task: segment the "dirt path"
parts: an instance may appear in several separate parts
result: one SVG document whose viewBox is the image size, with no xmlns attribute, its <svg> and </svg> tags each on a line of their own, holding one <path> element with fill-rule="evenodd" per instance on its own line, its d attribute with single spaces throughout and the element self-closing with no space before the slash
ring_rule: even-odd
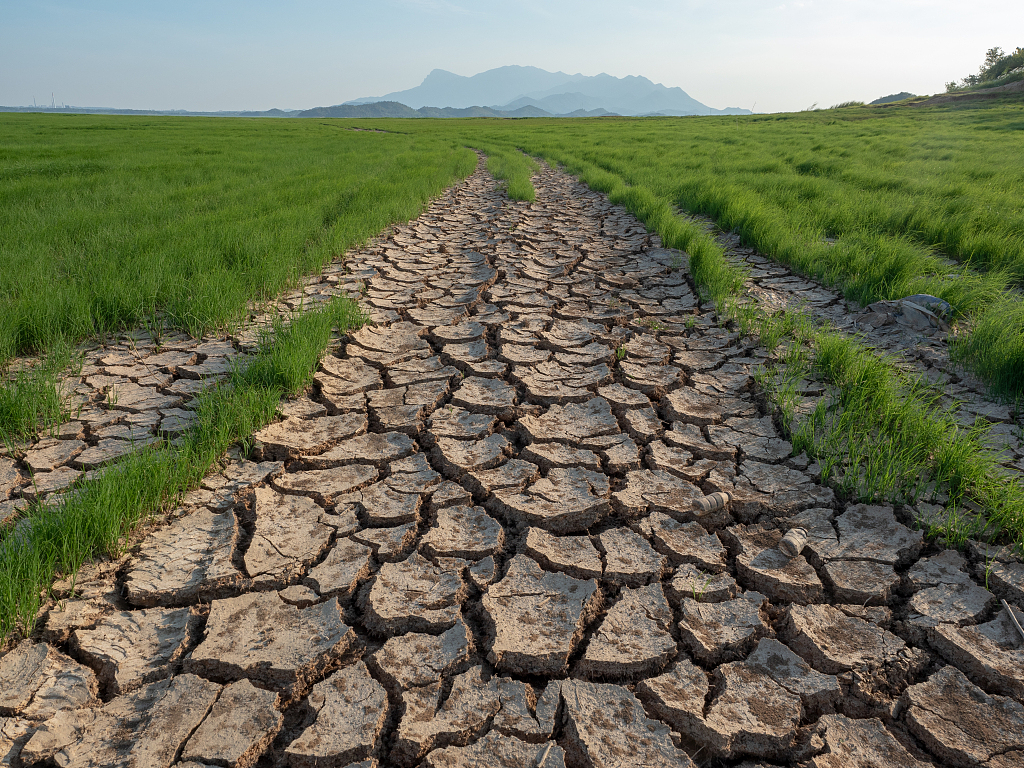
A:
<svg viewBox="0 0 1024 768">
<path fill-rule="evenodd" d="M 803 457 L 795 459 L 754 396 L 751 373 L 764 354 L 702 315 L 679 254 L 662 249 L 635 219 L 567 176 L 546 169 L 536 179 L 536 204 L 509 203 L 489 175 L 480 170 L 416 220 L 347 258 L 352 278 L 364 278 L 376 325 L 362 329 L 321 366 L 314 396 L 285 405 L 288 418 L 259 432 L 255 457 L 237 457 L 123 562 L 87 568 L 79 595 L 50 608 L 38 636 L 0 658 L 0 765 L 275 766 L 597 766 L 780 765 L 814 766 L 1021 765 L 1024 759 L 1024 642 L 984 584 L 1020 604 L 1022 565 L 927 548 L 905 509 L 840 504 Z M 777 549 L 784 532 L 798 525 L 808 530 L 808 546 L 791 560 Z M 701 502 L 715 491 L 732 494 L 725 509 Z"/>
</svg>

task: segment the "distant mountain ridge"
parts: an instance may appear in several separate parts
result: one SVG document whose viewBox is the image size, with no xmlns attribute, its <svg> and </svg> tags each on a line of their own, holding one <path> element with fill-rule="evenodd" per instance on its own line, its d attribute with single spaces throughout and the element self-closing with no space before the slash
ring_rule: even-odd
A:
<svg viewBox="0 0 1024 768">
<path fill-rule="evenodd" d="M 467 77 L 438 69 L 433 70 L 419 86 L 378 97 L 366 97 L 350 101 L 341 106 L 366 105 L 383 102 L 397 102 L 417 111 L 425 107 L 460 109 L 485 106 L 500 113 L 515 112 L 525 107 L 535 107 L 550 116 L 563 116 L 581 111 L 623 115 L 684 115 L 751 114 L 751 110 L 736 108 L 714 109 L 694 99 L 679 87 L 670 88 L 638 76 L 618 78 L 603 73 L 595 76 L 571 75 L 561 72 L 552 73 L 535 67 L 505 66 Z"/>
</svg>

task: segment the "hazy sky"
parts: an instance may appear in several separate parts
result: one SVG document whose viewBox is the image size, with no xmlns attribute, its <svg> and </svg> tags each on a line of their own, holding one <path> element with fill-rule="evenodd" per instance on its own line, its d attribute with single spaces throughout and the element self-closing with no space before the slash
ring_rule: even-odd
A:
<svg viewBox="0 0 1024 768">
<path fill-rule="evenodd" d="M 49 103 L 52 92 L 57 103 L 147 109 L 232 110 L 323 106 L 416 86 L 435 67 L 467 76 L 502 65 L 518 64 L 582 74 L 641 75 L 667 86 L 678 86 L 710 107 L 754 107 L 756 111 L 787 111 L 851 100 L 869 100 L 895 92 L 935 93 L 944 90 L 944 83 L 977 70 L 986 49 L 997 45 L 1009 50 L 1024 43 L 1024 4 L 1019 0 L 703 0 L 631 2 L 604 0 L 383 0 L 327 2 L 312 0 L 162 0 L 78 0 L 74 2 L 5 0 L 0 15 L 0 105 Z"/>
</svg>

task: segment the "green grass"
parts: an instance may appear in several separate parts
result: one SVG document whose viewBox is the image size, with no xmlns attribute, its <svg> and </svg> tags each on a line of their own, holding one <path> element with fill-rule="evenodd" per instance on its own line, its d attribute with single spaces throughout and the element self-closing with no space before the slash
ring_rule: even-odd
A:
<svg viewBox="0 0 1024 768">
<path fill-rule="evenodd" d="M 429 200 L 474 169 L 476 158 L 470 150 L 445 135 L 355 132 L 332 120 L 240 120 L 0 114 L 0 263 L 0 365 L 15 356 L 45 351 L 57 344 L 136 327 L 158 314 L 192 334 L 230 326 L 243 318 L 249 301 L 269 298 L 391 223 L 415 218 Z"/>
<path fill-rule="evenodd" d="M 61 506 L 32 505 L 24 514 L 24 524 L 0 532 L 0 631 L 0 643 L 12 632 L 28 633 L 55 577 L 71 578 L 85 562 L 102 555 L 117 557 L 128 535 L 149 516 L 176 505 L 184 492 L 195 487 L 233 443 L 244 442 L 273 419 L 280 397 L 304 391 L 311 383 L 313 374 L 335 330 L 343 332 L 364 322 L 357 304 L 348 298 L 336 298 L 322 308 L 305 313 L 286 326 L 278 324 L 263 340 L 260 350 L 232 374 L 228 385 L 217 387 L 199 398 L 196 423 L 178 448 L 166 445 L 134 453 L 97 479 L 81 483 Z"/>
<path fill-rule="evenodd" d="M 65 391 L 64 379 L 67 374 L 74 374 L 76 367 L 80 368 L 82 358 L 67 343 L 58 341 L 34 366 L 24 361 L 8 372 L 7 379 L 0 388 L 0 444 L 11 447 L 21 442 L 35 438 L 41 428 L 51 430 L 71 416 L 69 392 Z"/>
</svg>

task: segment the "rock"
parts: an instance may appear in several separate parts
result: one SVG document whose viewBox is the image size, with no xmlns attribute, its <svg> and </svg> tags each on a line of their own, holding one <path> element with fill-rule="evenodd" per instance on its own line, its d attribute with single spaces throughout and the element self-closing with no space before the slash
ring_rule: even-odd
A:
<svg viewBox="0 0 1024 768">
<path fill-rule="evenodd" d="M 803 509 L 832 506 L 835 498 L 831 489 L 815 483 L 809 475 L 794 469 L 745 459 L 740 464 L 738 473 L 729 466 L 721 464 L 710 473 L 704 487 L 712 491 L 727 491 L 734 496 L 729 508 L 739 522 L 750 523 L 761 513 L 768 513 L 775 517 L 789 517 Z"/>
<path fill-rule="evenodd" d="M 493 729 L 505 735 L 519 738 L 525 741 L 536 742 L 548 739 L 553 729 L 546 723 L 542 726 L 531 711 L 536 708 L 537 699 L 532 686 L 517 680 L 506 678 L 494 678 L 498 691 L 500 709 L 496 714 L 492 725 Z"/>
<path fill-rule="evenodd" d="M 985 567 L 979 564 L 979 577 L 984 576 L 986 582 L 997 596 L 1020 605 L 1024 605 L 1024 564 L 1017 562 L 997 563 Z"/>
<path fill-rule="evenodd" d="M 807 768 L 849 768 L 853 766 L 869 766 L 873 768 L 928 768 L 929 764 L 916 759 L 884 726 L 881 721 L 875 718 L 854 720 L 839 714 L 828 714 L 821 717 L 813 728 L 811 743 L 820 752 L 806 763 Z"/>
<path fill-rule="evenodd" d="M 469 666 L 474 648 L 473 635 L 460 617 L 452 628 L 437 636 L 417 633 L 411 633 L 390 639 L 367 660 L 375 673 L 391 688 L 402 690 L 430 685 L 441 679 L 463 671 Z"/>
<path fill-rule="evenodd" d="M 724 535 L 727 543 L 736 553 L 736 568 L 740 582 L 749 588 L 764 592 L 770 599 L 790 602 L 807 603 L 819 602 L 823 596 L 823 587 L 816 573 L 801 554 L 791 559 L 778 549 L 778 544 L 783 535 L 782 531 L 764 526 L 746 526 L 738 525 L 729 528 Z"/>
<path fill-rule="evenodd" d="M 839 544 L 831 559 L 869 560 L 895 566 L 905 564 L 917 556 L 923 545 L 923 532 L 912 531 L 896 521 L 891 506 L 851 505 L 836 521 L 839 537 Z"/>
<path fill-rule="evenodd" d="M 430 557 L 457 557 L 476 561 L 503 549 L 505 539 L 503 527 L 480 507 L 456 506 L 438 510 L 436 525 L 424 535 L 421 545 L 423 551 Z"/>
<path fill-rule="evenodd" d="M 359 464 L 351 464 L 327 469 L 286 473 L 273 480 L 272 484 L 275 489 L 285 494 L 296 494 L 309 497 L 324 506 L 331 506 L 337 497 L 364 487 L 378 479 L 378 470 L 371 466 Z"/>
<path fill-rule="evenodd" d="M 562 694 L 565 705 L 565 729 L 564 740 L 571 763 L 604 768 L 632 765 L 654 768 L 692 768 L 693 763 L 685 753 L 674 746 L 667 726 L 647 718 L 642 706 L 628 689 L 615 685 L 568 680 L 562 683 Z"/>
<path fill-rule="evenodd" d="M 368 529 L 356 532 L 351 535 L 352 540 L 368 545 L 373 551 L 377 561 L 394 563 L 405 559 L 412 551 L 415 545 L 418 534 L 417 523 L 410 523 L 392 528 L 384 528 Z"/>
<path fill-rule="evenodd" d="M 307 701 L 315 719 L 284 751 L 289 766 L 297 768 L 312 768 L 323 765 L 343 765 L 367 758 L 377 747 L 389 710 L 385 689 L 370 676 L 365 664 L 360 661 L 336 672 L 324 681 L 314 685 Z"/>
<path fill-rule="evenodd" d="M 648 446 L 645 461 L 648 468 L 655 471 L 664 471 L 686 480 L 691 480 L 694 470 L 692 463 L 693 454 L 680 448 L 667 445 L 660 440 L 655 440 Z"/>
<path fill-rule="evenodd" d="M 237 680 L 246 677 L 263 687 L 281 692 L 287 699 L 302 695 L 316 674 L 344 654 L 355 643 L 355 634 L 344 622 L 336 599 L 302 609 L 285 603 L 274 592 L 261 592 L 212 602 L 203 641 L 185 661 L 184 671 L 222 680 Z"/>
<path fill-rule="evenodd" d="M 651 540 L 655 549 L 662 554 L 667 556 L 673 564 L 692 563 L 705 571 L 717 573 L 723 572 L 726 567 L 726 551 L 716 534 L 709 534 L 697 522 L 681 523 L 660 512 L 655 512 L 634 525 L 635 529 Z"/>
<path fill-rule="evenodd" d="M 917 590 L 929 587 L 936 587 L 942 584 L 974 584 L 964 569 L 967 563 L 963 556 L 955 550 L 947 549 L 934 556 L 921 559 L 908 570 L 907 577 L 912 587 Z"/>
<path fill-rule="evenodd" d="M 134 441 L 130 441 L 111 438 L 103 438 L 95 445 L 80 453 L 71 461 L 71 465 L 79 469 L 93 469 L 112 463 L 137 450 L 163 442 L 157 438 L 151 438 Z M 42 478 L 46 477 L 51 485 L 58 474 L 72 471 L 65 466 L 51 473 L 43 474 L 37 474 L 34 479 L 34 484 L 42 489 Z"/>
<path fill-rule="evenodd" d="M 604 460 L 606 471 L 612 473 L 623 473 L 639 468 L 639 451 L 636 445 L 628 436 L 621 434 L 615 434 L 588 438 L 580 443 L 580 447 L 597 453 Z"/>
<path fill-rule="evenodd" d="M 444 481 L 435 487 L 431 495 L 430 506 L 431 511 L 435 513 L 441 509 L 454 506 L 472 506 L 472 496 L 466 489 L 450 481 Z"/>
<path fill-rule="evenodd" d="M 432 447 L 435 440 L 443 437 L 460 440 L 480 440 L 488 436 L 494 431 L 497 421 L 494 416 L 478 413 L 473 413 L 458 406 L 448 405 L 435 411 L 428 421 L 428 447 Z"/>
<path fill-rule="evenodd" d="M 603 567 L 600 555 L 588 536 L 555 536 L 539 528 L 529 528 L 524 550 L 547 570 L 560 571 L 574 578 L 581 579 L 600 579 L 603 571 Z"/>
<path fill-rule="evenodd" d="M 580 365 L 549 360 L 532 366 L 514 366 L 512 373 L 512 378 L 522 383 L 527 391 L 528 401 L 542 405 L 550 405 L 556 403 L 582 403 L 593 397 L 592 389 L 604 384 L 611 383 L 612 375 L 606 364 Z"/>
<path fill-rule="evenodd" d="M 428 381 L 444 380 L 448 381 L 460 375 L 457 368 L 443 365 L 439 357 L 434 357 L 410 360 L 388 366 L 384 370 L 389 386 L 398 387 Z"/>
<path fill-rule="evenodd" d="M 406 704 L 406 712 L 398 727 L 394 749 L 390 758 L 402 766 L 412 765 L 430 750 L 455 745 L 463 745 L 483 731 L 500 707 L 495 678 L 484 684 L 479 665 L 455 677 L 450 694 L 443 703 L 439 703 L 440 682 L 406 692 L 403 697 Z"/>
<path fill-rule="evenodd" d="M 172 679 L 150 683 L 129 694 L 116 698 L 99 708 L 63 711 L 54 716 L 35 732 L 22 751 L 22 762 L 29 764 L 52 759 L 53 763 L 64 766 L 151 766 L 155 768 L 170 768 L 187 741 L 206 716 L 221 690 L 221 686 L 189 674 L 181 674 Z"/>
<path fill-rule="evenodd" d="M 926 630 L 942 624 L 961 625 L 975 623 L 995 605 L 996 598 L 986 590 L 972 583 L 945 584 L 920 590 L 909 600 L 907 617 L 904 623 L 904 631 L 914 642 L 923 643 L 926 636 Z"/>
<path fill-rule="evenodd" d="M 451 403 L 474 413 L 494 416 L 504 421 L 512 421 L 516 416 L 516 394 L 514 388 L 501 380 L 477 377 L 467 377 L 453 394 Z"/>
<path fill-rule="evenodd" d="M 674 388 L 680 385 L 684 379 L 681 369 L 667 365 L 648 365 L 633 363 L 625 359 L 618 364 L 623 373 L 625 384 L 630 387 L 638 390 L 649 396 L 657 396 L 663 392 Z"/>
<path fill-rule="evenodd" d="M 714 673 L 714 696 L 702 724 L 699 720 L 689 735 L 716 755 L 727 758 L 746 756 L 785 759 L 794 744 L 802 713 L 801 700 L 760 670 L 743 663 L 729 663 L 719 666 Z"/>
<path fill-rule="evenodd" d="M 77 663 L 46 643 L 33 644 L 24 640 L 0 659 L 0 716 L 18 716 L 31 720 L 45 720 L 62 710 L 88 706 L 96 702 L 98 687 L 96 677 L 91 670 Z"/>
<path fill-rule="evenodd" d="M 561 747 L 553 742 L 538 744 L 527 743 L 511 736 L 506 736 L 492 731 L 471 745 L 463 747 L 449 747 L 433 751 L 426 756 L 423 765 L 427 768 L 480 768 L 484 766 L 493 766 L 493 768 L 534 768 L 538 766 L 545 768 L 565 768 L 565 754 Z"/>
<path fill-rule="evenodd" d="M 274 460 L 286 460 L 300 457 L 304 454 L 314 455 L 321 454 L 346 439 L 365 433 L 367 428 L 366 414 L 348 413 L 336 416 L 330 416 L 309 420 L 287 419 L 271 425 L 256 433 L 253 438 L 262 443 L 264 456 Z"/>
<path fill-rule="evenodd" d="M 315 402 L 306 397 L 299 397 L 292 400 L 282 401 L 278 406 L 277 411 L 278 415 L 287 418 L 309 419 L 327 415 L 327 407 L 320 403 Z"/>
<path fill-rule="evenodd" d="M 278 594 L 281 599 L 288 604 L 293 605 L 299 608 L 306 608 L 319 602 L 319 595 L 310 587 L 302 585 L 294 585 L 281 590 Z"/>
<path fill-rule="evenodd" d="M 520 490 L 540 477 L 539 469 L 536 465 L 519 459 L 512 459 L 495 469 L 478 471 L 467 473 L 461 480 L 462 485 L 477 498 L 482 499 L 499 490 Z"/>
<path fill-rule="evenodd" d="M 901 639 L 881 628 L 858 619 L 849 617 L 830 605 L 792 605 L 788 608 L 783 631 L 784 639 L 788 645 L 816 669 L 827 674 L 836 674 L 869 666 L 896 664 L 908 648 Z"/>
<path fill-rule="evenodd" d="M 646 706 L 648 710 L 667 723 L 676 731 L 687 734 L 699 732 L 703 729 L 705 702 L 709 686 L 707 674 L 688 659 L 679 660 L 662 675 L 637 682 L 636 695 Z"/>
<path fill-rule="evenodd" d="M 603 532 L 598 538 L 605 562 L 604 577 L 610 581 L 632 587 L 637 587 L 660 579 L 666 568 L 666 559 L 654 551 L 644 539 L 628 528 L 616 528 Z"/>
<path fill-rule="evenodd" d="M 370 631 L 380 636 L 389 636 L 411 632 L 439 633 L 450 628 L 459 620 L 461 605 L 467 596 L 468 589 L 458 573 L 453 573 L 434 565 L 415 552 L 400 563 L 385 563 L 373 580 L 365 601 L 363 622 Z"/>
<path fill-rule="evenodd" d="M 502 463 L 513 448 L 503 434 L 492 434 L 480 440 L 470 441 L 439 437 L 430 455 L 447 477 L 457 481 L 465 472 L 490 469 Z"/>
<path fill-rule="evenodd" d="M 900 583 L 900 579 L 891 565 L 869 561 L 851 560 L 831 560 L 824 565 L 824 575 L 832 592 L 837 600 L 854 604 L 869 605 L 879 605 L 889 601 L 893 591 Z"/>
<path fill-rule="evenodd" d="M 133 611 L 123 611 L 112 614 L 91 630 L 76 630 L 71 641 L 77 656 L 96 671 L 99 682 L 105 692 L 117 696 L 145 684 L 171 675 L 175 665 L 187 650 L 195 630 L 195 617 L 188 608 L 172 609 L 151 608 Z"/>
<path fill-rule="evenodd" d="M 91 629 L 114 610 L 113 601 L 69 600 L 57 604 L 46 613 L 45 624 L 40 634 L 45 641 L 52 643 L 64 643 L 68 642 L 72 633 L 78 629 Z"/>
<path fill-rule="evenodd" d="M 627 519 L 634 519 L 656 511 L 661 512 L 681 522 L 701 521 L 707 528 L 715 527 L 714 522 L 732 521 L 727 510 L 719 510 L 704 517 L 695 504 L 696 500 L 704 497 L 704 493 L 694 485 L 671 474 L 661 471 L 640 470 L 628 473 L 626 487 L 612 495 L 612 502 L 616 512 Z"/>
<path fill-rule="evenodd" d="M 345 600 L 353 595 L 360 584 L 370 577 L 372 549 L 349 538 L 342 538 L 337 541 L 324 560 L 318 565 L 312 568 L 304 581 L 320 595 L 336 597 L 340 600 Z"/>
<path fill-rule="evenodd" d="M 595 581 L 582 581 L 560 574 L 547 573 L 525 555 L 517 555 L 511 560 L 506 576 L 481 597 L 488 632 L 494 639 L 487 659 L 499 669 L 515 674 L 554 675 L 564 673 L 569 657 L 582 638 L 584 628 L 599 608 L 601 598 Z"/>
<path fill-rule="evenodd" d="M 834 675 L 827 675 L 816 671 L 789 648 L 777 640 L 770 638 L 764 638 L 759 641 L 756 649 L 746 658 L 746 665 L 767 675 L 792 694 L 799 696 L 806 711 L 813 717 L 833 711 L 835 704 L 840 700 L 842 693 L 838 680 Z"/>
<path fill-rule="evenodd" d="M 692 424 L 677 421 L 672 423 L 671 430 L 662 434 L 662 440 L 667 444 L 686 451 L 699 459 L 727 462 L 730 466 L 735 467 L 737 455 L 737 448 L 732 445 L 716 445 L 707 441 L 699 426 Z"/>
<path fill-rule="evenodd" d="M 721 423 L 722 417 L 718 399 L 689 387 L 681 387 L 665 394 L 661 399 L 660 405 L 663 415 L 667 420 L 692 424 L 698 427 Z"/>
<path fill-rule="evenodd" d="M 231 768 L 250 768 L 267 750 L 283 724 L 283 715 L 278 710 L 279 694 L 254 687 L 248 680 L 242 680 L 224 687 L 208 715 L 186 744 L 181 757 L 184 762 L 189 760 L 212 765 L 225 765 Z"/>
<path fill-rule="evenodd" d="M 154 387 L 139 386 L 133 383 L 126 382 L 116 386 L 114 390 L 114 409 L 134 413 L 141 413 L 145 411 L 170 409 L 182 405 L 182 398 L 172 395 L 163 395 Z"/>
<path fill-rule="evenodd" d="M 7 768 L 18 764 L 19 757 L 22 753 L 22 749 L 34 733 L 34 729 L 30 721 L 24 719 L 0 717 L 0 766 Z"/>
<path fill-rule="evenodd" d="M 35 448 L 26 452 L 24 462 L 34 473 L 49 472 L 67 463 L 87 447 L 85 443 L 79 440 L 43 440 L 38 443 Z M 7 470 L 7 475 L 13 475 L 13 466 Z M 0 483 L 4 482 L 0 478 Z"/>
<path fill-rule="evenodd" d="M 581 404 L 553 405 L 541 416 L 526 415 L 519 419 L 518 426 L 528 442 L 563 442 L 574 445 L 587 438 L 618 433 L 619 429 L 618 423 L 607 401 L 603 398 L 595 397 Z"/>
<path fill-rule="evenodd" d="M 547 477 L 539 479 L 523 491 L 515 488 L 498 489 L 494 491 L 494 500 L 489 505 L 496 513 L 525 525 L 538 526 L 559 534 L 572 533 L 585 530 L 603 518 L 609 508 L 607 499 L 609 484 L 605 476 L 588 470 L 556 468 L 550 471 Z"/>
<path fill-rule="evenodd" d="M 621 415 L 627 410 L 633 408 L 645 408 L 650 407 L 650 400 L 644 395 L 634 389 L 627 388 L 617 383 L 598 388 L 598 396 L 608 401 L 616 415 Z"/>
<path fill-rule="evenodd" d="M 985 763 L 993 757 L 1011 750 L 1024 749 L 1024 705 L 1003 696 L 990 696 L 973 684 L 956 668 L 947 665 L 930 677 L 926 682 L 906 688 L 900 702 L 906 713 L 907 728 L 946 765 L 968 768 Z"/>
<path fill-rule="evenodd" d="M 245 576 L 233 565 L 232 555 L 243 533 L 234 514 L 230 512 L 218 514 L 204 508 L 172 522 L 169 526 L 158 528 L 144 539 L 125 579 L 126 597 L 133 605 L 145 607 L 190 605 L 198 602 L 225 597 L 242 588 Z"/>
<path fill-rule="evenodd" d="M 679 625 L 681 643 L 699 661 L 706 664 L 717 664 L 728 658 L 744 657 L 755 645 L 759 639 L 773 634 L 764 614 L 765 597 L 758 592 L 746 592 L 736 599 L 715 603 L 701 603 L 690 598 L 683 598 L 680 605 L 683 618 Z"/>
<path fill-rule="evenodd" d="M 614 606 L 610 609 L 588 644 L 586 651 L 577 668 L 577 673 L 593 679 L 649 676 L 662 668 L 676 655 L 676 643 L 671 634 L 672 612 L 666 600 L 660 582 L 635 589 L 624 588 Z"/>
<path fill-rule="evenodd" d="M 969 675 L 973 681 L 990 691 L 1024 701 L 1024 643 L 1005 610 L 998 612 L 992 621 L 976 626 L 960 627 L 948 624 L 941 624 L 928 630 L 929 645 L 946 660 Z M 1024 613 L 1016 611 L 1017 620 L 1024 624 Z"/>
<path fill-rule="evenodd" d="M 367 463 L 380 468 L 386 467 L 392 462 L 410 455 L 414 451 L 415 444 L 409 436 L 399 432 L 386 432 L 361 435 L 341 442 L 329 450 L 317 456 L 302 456 L 303 463 L 313 469 L 325 469 L 358 463 Z"/>
<path fill-rule="evenodd" d="M 276 586 L 282 587 L 300 577 L 307 567 L 319 558 L 329 545 L 333 530 L 327 523 L 329 516 L 312 500 L 304 497 L 283 495 L 268 488 L 256 488 L 254 495 L 254 509 L 255 525 L 252 539 L 244 556 L 245 569 L 256 585 L 266 588 Z"/>
<path fill-rule="evenodd" d="M 527 446 L 519 453 L 519 458 L 531 462 L 547 472 L 555 468 L 569 468 L 576 467 L 601 472 L 600 460 L 596 454 L 589 450 L 575 448 L 556 442 L 549 443 L 534 443 Z"/>
<path fill-rule="evenodd" d="M 719 573 L 706 573 L 693 564 L 683 564 L 677 568 L 667 586 L 668 593 L 673 602 L 678 604 L 685 598 L 691 598 L 698 602 L 719 602 L 736 597 L 739 592 L 738 586 L 732 576 L 725 572 Z"/>
</svg>

